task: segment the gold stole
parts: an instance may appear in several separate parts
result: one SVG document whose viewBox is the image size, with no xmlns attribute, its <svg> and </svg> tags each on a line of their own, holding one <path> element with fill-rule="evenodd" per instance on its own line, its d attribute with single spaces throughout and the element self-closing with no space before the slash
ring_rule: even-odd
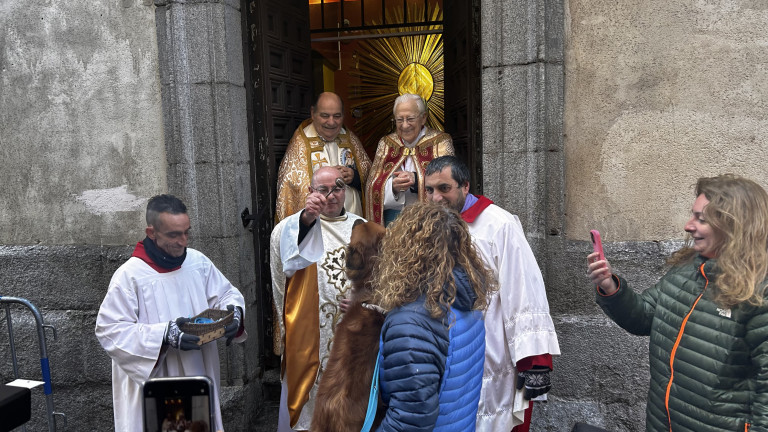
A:
<svg viewBox="0 0 768 432">
<path fill-rule="evenodd" d="M 289 411 L 291 428 L 296 425 L 303 407 L 309 399 L 309 394 L 317 377 L 320 365 L 319 352 L 319 340 L 320 336 L 318 315 L 319 301 L 317 270 L 317 264 L 313 264 L 298 271 L 286 282 L 285 296 L 284 315 L 286 333 L 282 367 L 284 376 L 287 377 L 287 406 Z"/>
</svg>

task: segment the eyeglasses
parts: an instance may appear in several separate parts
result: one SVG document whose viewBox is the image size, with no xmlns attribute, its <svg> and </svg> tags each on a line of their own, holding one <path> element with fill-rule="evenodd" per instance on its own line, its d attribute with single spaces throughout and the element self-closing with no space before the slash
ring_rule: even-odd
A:
<svg viewBox="0 0 768 432">
<path fill-rule="evenodd" d="M 396 124 L 401 125 L 404 123 L 411 124 L 415 124 L 417 120 L 418 120 L 420 116 L 418 117 L 396 118 L 395 120 Z"/>
<path fill-rule="evenodd" d="M 449 192 L 453 189 L 455 188 L 459 189 L 459 186 L 455 186 L 448 184 L 441 184 L 437 186 L 437 189 L 440 193 L 445 194 Z M 435 188 L 426 185 L 425 190 L 428 195 L 430 195 L 434 194 L 434 192 Z"/>
<path fill-rule="evenodd" d="M 319 193 L 325 196 L 329 195 L 331 193 L 337 194 L 342 193 L 340 192 L 346 189 L 335 186 L 332 189 L 322 186 L 319 187 L 315 188 L 310 187 L 311 190 L 315 192 Z"/>
</svg>

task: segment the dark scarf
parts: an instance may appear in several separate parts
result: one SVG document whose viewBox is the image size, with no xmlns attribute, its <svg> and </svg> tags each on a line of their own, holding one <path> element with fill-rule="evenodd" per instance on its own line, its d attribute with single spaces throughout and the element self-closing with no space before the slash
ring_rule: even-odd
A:
<svg viewBox="0 0 768 432">
<path fill-rule="evenodd" d="M 164 269 L 169 270 L 176 269 L 181 266 L 185 259 L 187 254 L 186 249 L 180 257 L 173 257 L 160 250 L 154 242 L 147 236 L 143 241 L 144 248 L 147 255 L 156 265 Z"/>
</svg>

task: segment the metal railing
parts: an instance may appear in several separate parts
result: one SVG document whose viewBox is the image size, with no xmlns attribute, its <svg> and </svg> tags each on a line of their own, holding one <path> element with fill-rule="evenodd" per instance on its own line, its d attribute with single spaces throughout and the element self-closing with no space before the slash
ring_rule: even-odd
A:
<svg viewBox="0 0 768 432">
<path fill-rule="evenodd" d="M 311 34 L 343 31 L 374 30 L 399 28 L 405 30 L 415 27 L 422 27 L 435 25 L 440 26 L 444 25 L 442 21 L 430 21 L 429 16 L 429 0 L 424 0 L 423 13 L 423 17 L 409 17 L 408 1 L 404 0 L 402 4 L 403 16 L 403 22 L 387 22 L 386 11 L 386 0 L 381 0 L 381 10 L 380 14 L 381 24 L 365 24 L 365 1 L 359 1 L 360 11 L 359 21 L 363 25 L 357 26 L 325 27 L 326 4 L 326 0 L 321 0 L 319 4 L 320 10 L 320 27 L 313 27 L 309 30 Z M 338 3 L 339 11 L 339 23 L 345 23 L 347 19 L 345 12 L 345 1 L 334 2 L 334 4 Z"/>
<path fill-rule="evenodd" d="M 56 432 L 56 416 L 60 416 L 63 420 L 63 425 L 66 430 L 66 416 L 60 412 L 56 412 L 54 406 L 50 367 L 47 352 L 47 346 L 45 333 L 45 329 L 49 329 L 53 332 L 54 342 L 56 339 L 56 329 L 51 325 L 45 324 L 42 316 L 36 307 L 26 299 L 7 296 L 0 296 L 0 305 L 4 306 L 9 336 L 10 352 L 12 359 L 13 372 L 15 379 L 20 379 L 14 338 L 13 325 L 11 317 L 11 304 L 19 304 L 24 306 L 31 311 L 35 318 L 39 343 L 40 355 L 40 363 L 43 382 L 43 390 L 45 395 L 47 418 L 50 432 Z M 26 431 L 26 426 L 22 426 L 22 430 Z"/>
</svg>

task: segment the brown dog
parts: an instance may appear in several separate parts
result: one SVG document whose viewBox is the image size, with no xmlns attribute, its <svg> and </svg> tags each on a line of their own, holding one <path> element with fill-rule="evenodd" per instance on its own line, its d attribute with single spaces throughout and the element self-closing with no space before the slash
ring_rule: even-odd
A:
<svg viewBox="0 0 768 432">
<path fill-rule="evenodd" d="M 352 294 L 351 303 L 341 321 L 337 325 L 329 358 L 318 389 L 311 427 L 311 432 L 359 432 L 363 425 L 368 405 L 371 382 L 378 354 L 380 333 L 385 317 L 382 313 L 363 307 L 361 303 L 370 301 L 372 296 L 370 281 L 374 259 L 378 255 L 381 241 L 385 233 L 385 228 L 373 222 L 355 222 L 346 254 L 346 274 L 352 285 Z M 380 403 L 376 426 L 380 421 L 384 412 Z"/>
</svg>

